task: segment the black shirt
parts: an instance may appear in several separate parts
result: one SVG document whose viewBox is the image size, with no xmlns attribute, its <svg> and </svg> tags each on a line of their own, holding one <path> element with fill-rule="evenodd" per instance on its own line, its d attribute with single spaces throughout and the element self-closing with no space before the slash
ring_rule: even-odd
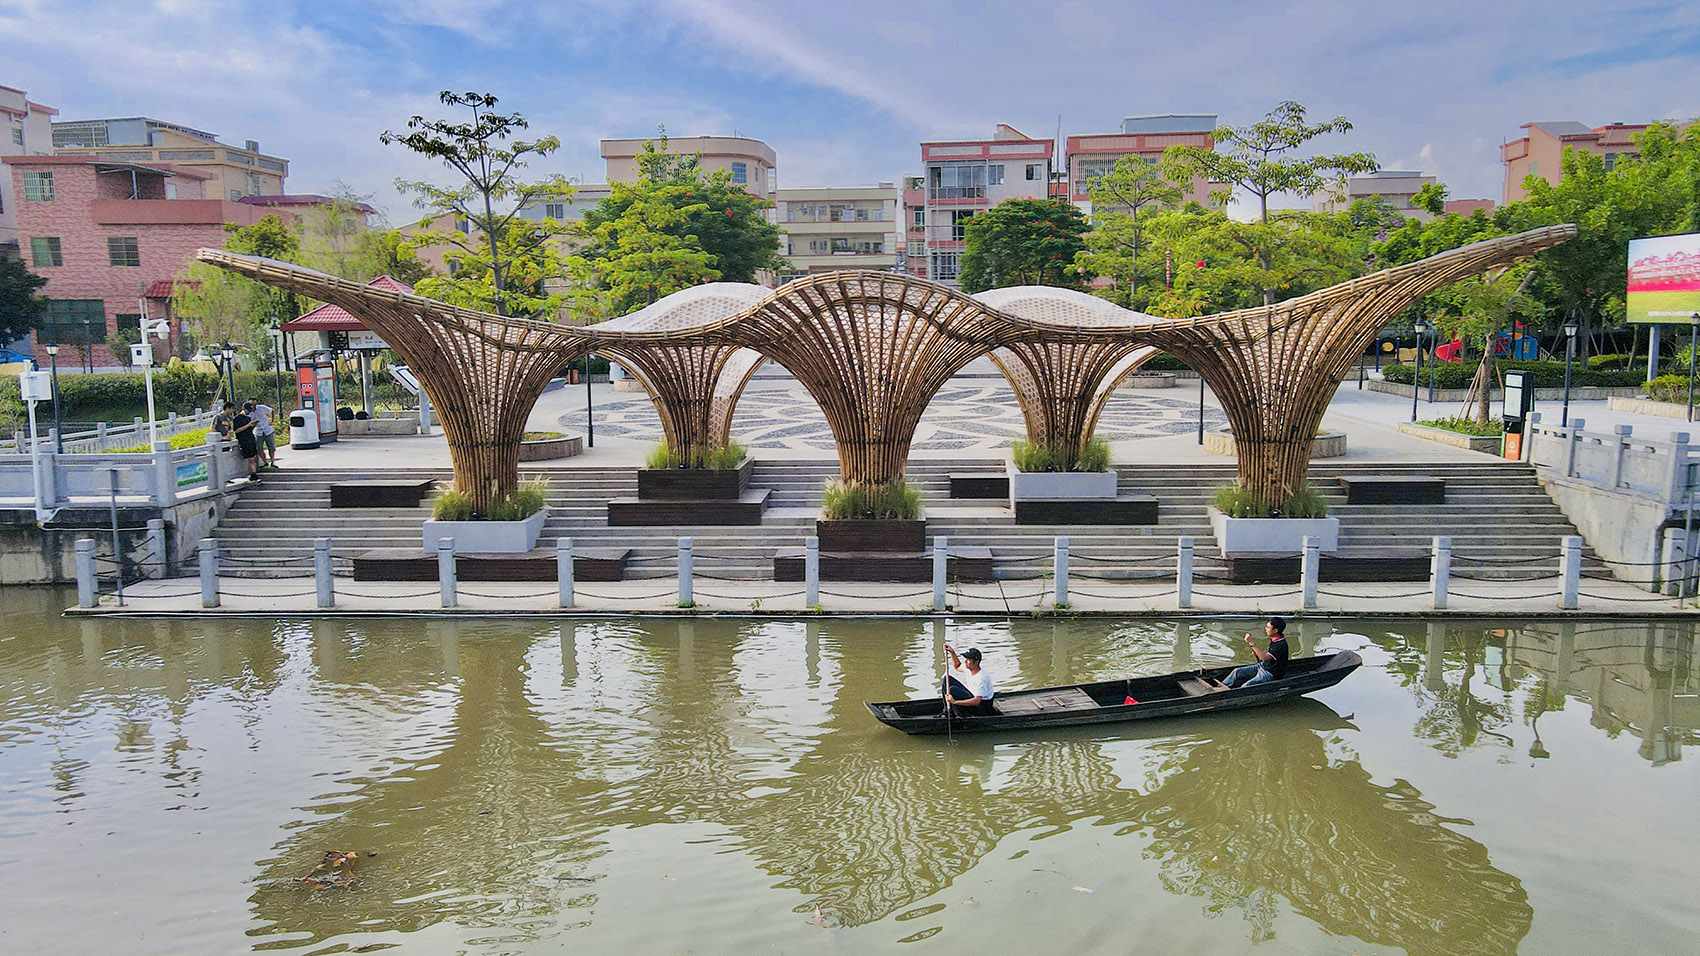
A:
<svg viewBox="0 0 1700 956">
<path fill-rule="evenodd" d="M 254 419 L 243 413 L 238 413 L 232 421 L 232 430 L 240 444 L 246 445 L 255 441 L 254 429 L 243 431 L 241 430 L 254 423 Z"/>
<path fill-rule="evenodd" d="M 1284 637 L 1271 639 L 1268 645 L 1268 652 L 1271 658 L 1263 663 L 1265 668 L 1275 680 L 1284 678 L 1289 654 L 1287 642 Z"/>
</svg>

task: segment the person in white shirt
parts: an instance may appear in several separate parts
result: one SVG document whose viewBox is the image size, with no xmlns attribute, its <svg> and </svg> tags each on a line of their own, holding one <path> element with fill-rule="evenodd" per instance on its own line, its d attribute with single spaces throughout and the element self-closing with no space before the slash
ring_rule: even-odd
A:
<svg viewBox="0 0 1700 956">
<path fill-rule="evenodd" d="M 248 400 L 255 408 L 251 414 L 256 420 L 255 436 L 259 444 L 261 464 L 277 468 L 277 450 L 275 434 L 274 409 L 260 402 L 257 397 Z"/>
<path fill-rule="evenodd" d="M 959 712 L 969 715 L 991 715 L 995 692 L 990 675 L 981 667 L 982 653 L 978 648 L 970 648 L 960 656 L 951 645 L 945 644 L 945 650 L 951 661 L 950 671 L 944 678 L 943 693 L 947 706 L 953 707 Z"/>
</svg>

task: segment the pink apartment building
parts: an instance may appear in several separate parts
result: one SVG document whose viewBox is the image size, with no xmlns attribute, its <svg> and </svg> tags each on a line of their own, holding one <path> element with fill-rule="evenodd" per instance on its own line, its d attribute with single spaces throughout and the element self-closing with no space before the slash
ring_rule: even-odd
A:
<svg viewBox="0 0 1700 956">
<path fill-rule="evenodd" d="M 1007 124 L 999 124 L 990 140 L 927 142 L 920 143 L 925 172 L 923 177 L 926 266 L 926 276 L 944 284 L 956 286 L 964 244 L 964 230 L 968 219 L 1008 199 L 1049 197 L 1055 140 L 1031 138 Z"/>
<path fill-rule="evenodd" d="M 1650 124 L 1630 124 L 1614 123 L 1592 129 L 1577 121 L 1547 121 L 1522 124 L 1527 133 L 1524 137 L 1504 144 L 1500 151 L 1505 174 L 1502 202 L 1506 204 L 1525 198 L 1524 180 L 1531 175 L 1536 175 L 1555 185 L 1562 179 L 1561 163 L 1564 147 L 1603 156 L 1606 169 L 1611 170 L 1619 156 L 1639 153 L 1634 141 Z"/>
<path fill-rule="evenodd" d="M 88 361 L 97 368 L 127 365 L 106 343 L 119 326 L 135 327 L 144 307 L 151 318 L 169 318 L 172 283 L 199 248 L 224 244 L 224 223 L 253 224 L 266 214 L 268 208 L 204 196 L 211 174 L 164 165 L 105 161 L 83 156 L 5 156 L 4 161 L 12 172 L 7 198 L 15 204 L 21 256 L 31 269 L 48 280 L 41 294 L 48 299 L 47 325 L 33 337 L 38 360 L 47 363 L 42 347 L 51 342 L 90 343 Z M 184 330 L 173 323 L 172 349 Z"/>
<path fill-rule="evenodd" d="M 1090 187 L 1094 181 L 1111 171 L 1121 158 L 1132 156 L 1149 163 L 1156 163 L 1170 146 L 1185 145 L 1214 150 L 1213 133 L 1217 125 L 1217 116 L 1212 114 L 1166 114 L 1162 115 L 1128 117 L 1123 120 L 1121 133 L 1112 134 L 1068 136 L 1066 143 L 1068 197 L 1090 214 Z M 1187 185 L 1183 200 L 1208 205 L 1211 185 L 1200 176 Z"/>
</svg>

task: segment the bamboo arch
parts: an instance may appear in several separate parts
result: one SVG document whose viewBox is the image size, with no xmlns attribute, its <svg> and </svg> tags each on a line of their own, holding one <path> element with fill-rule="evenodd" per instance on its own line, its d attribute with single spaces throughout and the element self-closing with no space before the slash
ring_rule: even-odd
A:
<svg viewBox="0 0 1700 956">
<path fill-rule="evenodd" d="M 882 272 L 842 272 L 804 277 L 773 291 L 722 282 L 674 294 L 631 316 L 593 327 L 571 327 L 456 308 L 422 297 L 377 289 L 281 262 L 203 248 L 197 258 L 259 281 L 339 305 L 364 318 L 415 370 L 442 418 L 455 466 L 456 486 L 483 508 L 517 484 L 517 451 L 526 418 L 550 376 L 590 350 L 619 356 L 649 388 L 671 443 L 686 450 L 725 442 L 737 398 L 763 358 L 785 366 L 819 403 L 836 439 L 842 478 L 876 484 L 901 479 L 918 419 L 940 387 L 973 358 L 990 352 L 1016 388 L 1032 440 L 1081 444 L 1088 438 L 1115 381 L 1159 349 L 1187 361 L 1213 388 L 1236 435 L 1240 483 L 1267 507 L 1279 507 L 1303 481 L 1316 428 L 1346 369 L 1386 324 L 1426 292 L 1563 242 L 1577 233 L 1571 224 L 1482 241 L 1271 306 L 1172 320 L 1131 312 L 1070 290 L 1026 286 L 970 296 L 923 279 Z"/>
</svg>

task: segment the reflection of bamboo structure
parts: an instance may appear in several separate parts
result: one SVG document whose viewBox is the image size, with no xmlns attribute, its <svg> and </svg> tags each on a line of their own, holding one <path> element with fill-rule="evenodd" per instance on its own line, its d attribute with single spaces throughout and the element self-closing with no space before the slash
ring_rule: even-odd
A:
<svg viewBox="0 0 1700 956">
<path fill-rule="evenodd" d="M 575 328 L 491 315 L 350 282 L 284 263 L 202 249 L 203 261 L 343 307 L 364 318 L 416 371 L 439 410 L 454 458 L 457 486 L 483 506 L 517 482 L 517 450 L 525 418 L 550 375 L 587 350 L 619 356 L 650 389 L 671 442 L 684 452 L 725 442 L 735 402 L 763 355 L 785 365 L 819 403 L 836 439 L 843 478 L 878 484 L 902 478 L 911 440 L 924 410 L 943 383 L 974 358 L 991 351 L 1016 388 L 1034 441 L 1083 445 L 1115 381 L 1154 347 L 1182 357 L 1212 386 L 1235 433 L 1241 484 L 1267 506 L 1277 507 L 1304 482 L 1313 435 L 1342 375 L 1383 326 L 1426 292 L 1567 240 L 1577 231 L 1566 224 L 1473 244 L 1278 304 L 1208 316 L 1166 319 L 1134 313 L 1070 290 L 1028 287 L 969 296 L 925 280 L 888 273 L 842 272 L 804 277 L 772 292 L 723 282 L 680 292 L 630 316 L 596 327 Z"/>
</svg>

